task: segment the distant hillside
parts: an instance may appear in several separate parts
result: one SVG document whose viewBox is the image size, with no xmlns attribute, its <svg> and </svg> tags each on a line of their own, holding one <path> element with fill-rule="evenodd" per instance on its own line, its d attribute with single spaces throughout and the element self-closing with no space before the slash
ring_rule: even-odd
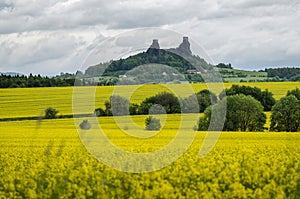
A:
<svg viewBox="0 0 300 199">
<path fill-rule="evenodd" d="M 263 82 L 269 81 L 273 81 L 273 78 L 269 78 L 267 72 L 260 71 L 260 72 L 255 71 L 239 70 L 231 68 L 215 68 L 215 70 L 218 70 L 225 82 L 258 82 L 265 81 Z"/>
<path fill-rule="evenodd" d="M 73 86 L 76 78 L 76 85 L 80 85 L 84 86 L 95 85 L 138 84 L 163 84 L 174 83 L 178 84 L 187 82 L 192 83 L 204 82 L 204 79 L 212 81 L 237 82 L 269 82 L 292 81 L 300 81 L 300 68 L 270 68 L 259 71 L 238 70 L 233 68 L 230 63 L 228 64 L 221 63 L 213 65 L 196 55 L 191 51 L 190 44 L 187 37 L 183 37 L 182 43 L 177 48 L 161 49 L 158 40 L 154 39 L 151 45 L 147 50 L 123 59 L 115 60 L 105 63 L 100 63 L 96 65 L 88 67 L 85 72 L 77 71 L 76 74 L 62 73 L 54 77 L 43 77 L 40 75 L 31 75 L 27 76 L 23 74 L 15 72 L 0 72 L 0 88 L 29 87 L 42 87 L 65 86 Z M 216 70 L 222 76 L 223 80 L 218 78 L 214 79 Z"/>
<path fill-rule="evenodd" d="M 287 81 L 300 81 L 300 68 L 294 68 L 296 67 L 290 68 L 287 67 L 283 68 L 273 68 L 265 69 L 265 72 L 267 72 L 268 76 L 273 78 L 280 79 Z"/>
<path fill-rule="evenodd" d="M 198 56 L 193 55 L 190 48 L 190 44 L 187 37 L 184 37 L 182 42 L 177 48 L 165 49 L 160 49 L 159 45 L 158 40 L 153 40 L 152 44 L 146 52 L 142 52 L 138 54 L 129 57 L 125 59 L 115 60 L 109 63 L 101 63 L 97 65 L 89 67 L 85 72 L 85 77 L 95 77 L 99 76 L 103 74 L 102 76 L 109 76 L 118 77 L 135 68 L 136 67 L 147 64 L 160 64 L 169 66 L 181 73 L 186 75 L 190 71 L 204 72 L 207 70 L 213 70 L 213 65 L 209 64 L 203 59 Z"/>
<path fill-rule="evenodd" d="M 212 70 L 219 72 L 225 82 L 269 82 L 292 81 L 300 81 L 300 68 L 271 68 L 259 71 L 236 70 L 229 64 L 220 63 L 217 65 L 212 65 L 208 63 L 203 59 L 193 54 L 190 48 L 190 44 L 187 37 L 184 37 L 182 43 L 177 48 L 165 49 L 161 49 L 157 40 L 153 40 L 153 42 L 146 52 L 142 52 L 124 59 L 115 60 L 108 63 L 101 63 L 97 65 L 89 67 L 81 77 L 89 84 L 108 85 L 114 85 L 121 82 L 127 82 L 127 84 L 139 84 L 140 81 L 144 79 L 153 79 L 153 83 L 167 83 L 182 82 L 182 77 L 191 83 L 203 82 L 203 75 L 207 74 Z M 153 75 L 155 72 L 148 64 L 153 64 L 161 74 L 154 78 Z M 159 65 L 165 65 L 171 67 L 171 69 L 165 70 L 159 67 Z M 138 66 L 147 65 L 147 67 L 140 69 L 141 75 L 136 69 Z M 183 76 L 174 78 L 175 70 Z M 136 72 L 131 73 L 132 69 Z M 136 73 L 136 77 L 132 76 Z"/>
</svg>

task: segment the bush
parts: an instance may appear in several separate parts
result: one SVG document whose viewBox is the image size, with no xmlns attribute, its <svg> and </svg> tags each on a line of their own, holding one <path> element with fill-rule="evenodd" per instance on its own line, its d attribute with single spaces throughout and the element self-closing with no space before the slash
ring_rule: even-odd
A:
<svg viewBox="0 0 300 199">
<path fill-rule="evenodd" d="M 145 122 L 146 130 L 160 130 L 161 127 L 160 120 L 155 118 L 151 116 L 149 116 L 149 117 L 145 119 Z"/>
<path fill-rule="evenodd" d="M 97 108 L 99 109 L 95 109 L 94 114 L 97 116 L 95 117 L 105 116 L 106 115 L 105 112 L 102 108 Z"/>
<path fill-rule="evenodd" d="M 87 130 L 91 128 L 91 124 L 87 121 L 89 120 L 83 120 L 81 124 L 80 123 L 80 128 L 84 130 Z"/>
<path fill-rule="evenodd" d="M 44 118 L 47 119 L 55 119 L 57 114 L 58 112 L 60 112 L 55 109 L 51 107 L 47 107 L 49 108 L 45 109 L 45 114 Z"/>
</svg>

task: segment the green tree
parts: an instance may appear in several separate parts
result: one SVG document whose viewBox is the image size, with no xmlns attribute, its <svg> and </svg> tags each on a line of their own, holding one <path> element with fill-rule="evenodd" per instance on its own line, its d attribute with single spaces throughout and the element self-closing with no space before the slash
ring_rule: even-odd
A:
<svg viewBox="0 0 300 199">
<path fill-rule="evenodd" d="M 225 99 L 225 98 L 220 102 L 206 109 L 204 113 L 204 116 L 199 119 L 198 126 L 198 130 L 207 130 L 210 123 L 212 110 L 215 111 L 222 111 L 222 105 L 227 99 L 227 111 L 224 125 L 223 130 L 226 131 L 264 131 L 264 125 L 266 121 L 266 116 L 263 111 L 263 106 L 255 99 L 251 96 L 242 95 L 237 95 L 229 96 Z"/>
<path fill-rule="evenodd" d="M 289 96 L 281 98 L 274 106 L 272 110 L 270 130 L 279 132 L 280 131 L 292 132 L 296 132 L 300 131 L 300 101 L 293 95 L 289 95 Z"/>
<path fill-rule="evenodd" d="M 155 96 L 155 103 L 158 104 L 162 105 L 165 109 L 167 114 L 168 113 L 180 113 L 181 111 L 180 104 L 178 99 L 174 94 L 166 92 L 161 92 Z"/>
<path fill-rule="evenodd" d="M 300 99 L 300 89 L 298 88 L 295 89 L 287 92 L 287 96 L 294 95 L 299 101 Z"/>
<path fill-rule="evenodd" d="M 125 98 L 118 95 L 114 95 L 110 97 L 110 102 L 112 114 L 115 116 L 129 115 L 129 101 Z"/>
<path fill-rule="evenodd" d="M 146 118 L 145 121 L 145 127 L 146 125 L 145 129 L 148 130 L 160 130 L 161 127 L 160 120 L 151 116 L 150 116 Z"/>
<path fill-rule="evenodd" d="M 144 100 L 140 105 L 138 111 L 139 114 L 143 115 L 147 115 L 149 113 L 149 109 L 151 108 L 154 103 L 151 103 Z"/>
<path fill-rule="evenodd" d="M 58 112 L 60 112 L 55 109 L 51 107 L 47 107 L 49 108 L 45 109 L 45 113 L 44 118 L 47 119 L 55 119 L 57 114 Z"/>
<path fill-rule="evenodd" d="M 197 99 L 199 106 L 199 110 L 200 112 L 204 112 L 206 108 L 213 104 L 215 104 L 217 101 L 217 96 L 213 93 L 206 89 L 201 91 L 197 93 L 196 94 Z"/>
<path fill-rule="evenodd" d="M 155 104 L 158 104 L 164 107 L 165 111 L 169 114 L 172 113 L 180 113 L 181 111 L 180 103 L 178 99 L 174 94 L 166 92 L 161 92 L 154 96 L 150 97 L 146 99 L 140 104 L 139 111 L 140 114 L 147 114 L 149 113 L 149 109 Z"/>
<path fill-rule="evenodd" d="M 199 110 L 199 106 L 197 98 L 198 97 L 194 94 L 190 95 L 189 97 L 182 99 L 182 113 L 197 113 L 201 112 Z"/>
<path fill-rule="evenodd" d="M 199 118 L 198 125 L 198 130 L 201 131 L 207 131 L 209 127 L 210 122 L 211 108 L 210 110 L 209 108 L 205 110 L 205 112 L 204 116 Z"/>
<path fill-rule="evenodd" d="M 104 104 L 105 106 L 105 115 L 107 116 L 111 116 L 112 114 L 112 110 L 110 101 L 108 101 L 106 100 Z"/>
<path fill-rule="evenodd" d="M 272 108 L 276 102 L 275 98 L 273 97 L 273 93 L 269 91 L 268 90 L 267 88 L 265 91 L 261 92 L 261 97 L 258 99 L 263 106 L 264 107 L 264 111 L 271 111 L 272 109 Z"/>
<path fill-rule="evenodd" d="M 106 115 L 105 110 L 102 109 L 102 108 L 99 108 L 95 109 L 94 114 L 97 116 L 95 117 L 105 116 Z"/>
<path fill-rule="evenodd" d="M 197 112 L 204 112 L 206 108 L 207 108 L 213 104 L 215 104 L 217 101 L 217 96 L 213 93 L 206 89 L 200 91 L 194 95 L 192 95 L 186 98 L 182 101 L 183 105 L 183 112 L 195 112 L 199 107 L 199 111 Z M 198 104 L 195 104 L 196 103 Z"/>
<path fill-rule="evenodd" d="M 134 103 L 131 103 L 129 106 L 129 111 L 130 115 L 137 115 L 138 113 L 139 105 Z"/>
<path fill-rule="evenodd" d="M 264 111 L 271 111 L 272 107 L 275 103 L 276 102 L 273 96 L 273 93 L 272 93 L 266 89 L 265 91 L 261 91 L 261 89 L 260 88 L 247 86 L 232 85 L 232 87 L 220 93 L 219 98 L 222 99 L 227 96 L 235 95 L 240 94 L 249 95 L 253 97 L 260 102 L 263 106 L 264 107 Z"/>
</svg>

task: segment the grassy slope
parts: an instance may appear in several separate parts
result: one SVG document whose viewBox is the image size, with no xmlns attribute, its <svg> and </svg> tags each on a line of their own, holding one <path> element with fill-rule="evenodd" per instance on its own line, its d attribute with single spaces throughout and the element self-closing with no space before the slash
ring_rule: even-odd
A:
<svg viewBox="0 0 300 199">
<path fill-rule="evenodd" d="M 240 82 L 241 80 L 246 81 L 257 81 L 264 80 L 268 79 L 267 74 L 267 72 L 262 72 L 250 71 L 234 69 L 219 69 L 217 70 L 222 71 L 223 75 L 221 76 L 223 77 L 225 81 L 230 82 Z M 238 75 L 243 75 L 246 77 L 238 77 Z"/>
</svg>

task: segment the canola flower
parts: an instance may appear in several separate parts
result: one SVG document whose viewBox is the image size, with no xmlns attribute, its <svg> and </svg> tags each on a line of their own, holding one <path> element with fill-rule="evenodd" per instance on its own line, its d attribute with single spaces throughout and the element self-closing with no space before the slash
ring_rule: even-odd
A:
<svg viewBox="0 0 300 199">
<path fill-rule="evenodd" d="M 227 132 L 223 133 L 214 149 L 205 158 L 198 158 L 198 152 L 206 132 L 197 132 L 197 136 L 192 145 L 185 154 L 172 164 L 158 171 L 149 173 L 134 174 L 117 171 L 96 160 L 84 147 L 80 141 L 71 119 L 63 119 L 59 120 L 44 120 L 38 130 L 35 121 L 7 122 L 0 123 L 2 131 L 0 138 L 0 198 L 149 198 L 299 198 L 300 178 L 300 133 L 249 133 Z M 107 135 L 114 144 L 128 151 L 143 152 L 157 150 L 170 141 L 175 133 L 172 127 L 176 126 L 176 115 L 170 115 L 172 122 L 167 123 L 162 134 L 145 141 L 141 144 L 139 139 L 129 139 L 113 122 L 112 118 L 99 118 Z M 135 116 L 134 121 L 141 126 L 145 116 Z M 126 125 L 129 129 L 133 127 Z"/>
</svg>

